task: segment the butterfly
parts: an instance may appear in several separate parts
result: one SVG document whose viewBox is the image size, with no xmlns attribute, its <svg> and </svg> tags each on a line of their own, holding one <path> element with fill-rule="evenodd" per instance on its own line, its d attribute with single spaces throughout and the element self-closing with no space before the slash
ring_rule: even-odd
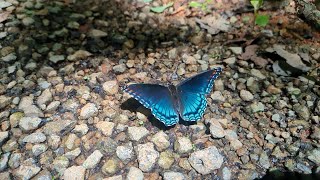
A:
<svg viewBox="0 0 320 180">
<path fill-rule="evenodd" d="M 155 84 L 131 84 L 123 88 L 123 90 L 131 95 L 143 105 L 147 108 L 151 110 L 152 114 L 166 126 L 170 126 L 174 125 L 178 122 L 180 117 L 185 121 L 197 121 L 201 119 L 205 111 L 207 104 L 206 95 L 210 93 L 214 85 L 214 82 L 217 78 L 222 70 L 220 67 L 218 67 L 213 69 L 205 71 L 187 79 L 183 81 L 176 86 L 172 85 L 166 86 Z"/>
</svg>

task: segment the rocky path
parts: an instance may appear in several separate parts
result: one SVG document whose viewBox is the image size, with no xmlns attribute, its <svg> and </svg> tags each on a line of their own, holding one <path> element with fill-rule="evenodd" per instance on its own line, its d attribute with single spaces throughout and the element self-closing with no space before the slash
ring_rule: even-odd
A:
<svg viewBox="0 0 320 180">
<path fill-rule="evenodd" d="M 186 7 L 185 2 L 176 1 L 174 5 L 160 14 L 150 12 L 150 8 L 169 2 L 159 1 L 148 3 L 141 1 L 88 1 L 84 2 L 32 0 L 0 0 L 0 147 L 0 179 L 137 179 L 250 179 L 261 178 L 269 172 L 277 172 L 279 177 L 286 172 L 295 172 L 310 178 L 320 171 L 320 111 L 319 64 L 320 52 L 318 34 L 291 15 L 285 15 L 293 9 L 291 0 L 281 11 L 274 13 L 269 25 L 263 29 L 252 25 L 252 12 L 237 15 L 237 9 L 245 7 L 243 1 L 234 1 L 226 11 L 219 0 L 215 6 L 209 6 L 215 13 L 205 16 L 202 11 Z M 208 106 L 203 119 L 195 124 L 180 123 L 170 128 L 164 126 L 151 115 L 150 111 L 121 91 L 122 86 L 131 82 L 166 83 L 171 82 L 176 83 L 197 73 L 218 66 L 224 71 L 216 81 L 212 93 L 207 97 Z M 298 29 L 291 28 L 293 22 Z"/>
</svg>

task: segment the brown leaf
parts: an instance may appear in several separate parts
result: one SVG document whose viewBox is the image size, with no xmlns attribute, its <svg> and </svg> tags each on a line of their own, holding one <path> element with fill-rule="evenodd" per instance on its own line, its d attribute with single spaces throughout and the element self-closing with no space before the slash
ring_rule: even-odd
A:
<svg viewBox="0 0 320 180">
<path fill-rule="evenodd" d="M 5 19 L 6 21 L 10 13 L 9 11 L 4 11 L 6 12 L 0 13 L 0 23 L 5 21 Z"/>
</svg>

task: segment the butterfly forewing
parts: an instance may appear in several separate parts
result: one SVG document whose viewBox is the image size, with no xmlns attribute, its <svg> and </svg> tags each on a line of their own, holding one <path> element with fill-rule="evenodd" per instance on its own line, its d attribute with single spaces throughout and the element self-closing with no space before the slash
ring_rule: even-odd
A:
<svg viewBox="0 0 320 180">
<path fill-rule="evenodd" d="M 207 94 L 211 91 L 214 84 L 215 79 L 217 78 L 222 70 L 219 66 L 218 68 L 213 69 L 203 72 L 185 80 L 182 82 L 178 84 L 177 89 L 184 92 L 191 92 L 196 93 Z"/>
<path fill-rule="evenodd" d="M 128 86 L 123 89 L 131 95 L 147 108 L 150 108 L 153 115 L 167 126 L 169 126 L 173 125 L 177 123 L 179 119 L 179 115 L 177 112 L 173 102 L 171 96 L 169 89 L 167 87 L 155 84 L 132 84 Z"/>
<path fill-rule="evenodd" d="M 177 92 L 179 97 L 180 103 L 180 108 L 179 113 L 183 120 L 188 121 L 197 121 L 201 119 L 205 111 L 207 104 L 206 95 L 211 91 L 214 84 L 214 80 L 218 77 L 221 71 L 221 68 L 217 68 L 199 74 L 188 79 L 178 84 L 177 88 Z"/>
</svg>

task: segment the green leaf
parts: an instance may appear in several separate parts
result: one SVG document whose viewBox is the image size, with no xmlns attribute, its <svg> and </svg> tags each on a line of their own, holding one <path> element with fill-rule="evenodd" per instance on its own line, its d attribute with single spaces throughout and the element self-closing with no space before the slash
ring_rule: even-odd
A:
<svg viewBox="0 0 320 180">
<path fill-rule="evenodd" d="M 264 26 L 263 27 L 267 25 L 269 21 L 269 16 L 267 15 L 260 15 L 258 14 L 255 19 L 255 23 L 260 26 Z"/>
<path fill-rule="evenodd" d="M 169 2 L 171 3 L 165 5 L 156 7 L 152 7 L 150 10 L 157 13 L 162 13 L 164 10 L 173 5 L 173 2 Z"/>
<path fill-rule="evenodd" d="M 252 6 L 253 6 L 255 11 L 257 11 L 261 6 L 263 1 L 261 0 L 251 0 L 250 2 Z"/>
<path fill-rule="evenodd" d="M 154 0 L 143 0 L 144 3 L 149 3 L 153 1 Z"/>
<path fill-rule="evenodd" d="M 202 4 L 198 2 L 192 1 L 189 3 L 189 6 L 195 8 L 202 7 Z"/>
</svg>

